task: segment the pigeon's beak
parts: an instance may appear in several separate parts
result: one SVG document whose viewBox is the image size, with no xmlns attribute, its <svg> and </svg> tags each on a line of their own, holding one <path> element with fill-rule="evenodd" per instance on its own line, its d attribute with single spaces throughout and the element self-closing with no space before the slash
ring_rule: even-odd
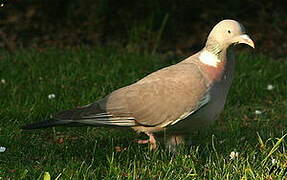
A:
<svg viewBox="0 0 287 180">
<path fill-rule="evenodd" d="M 251 38 L 246 34 L 241 34 L 243 35 L 239 35 L 237 41 L 237 43 L 241 44 L 240 43 L 246 44 L 252 47 L 253 48 L 255 48 L 255 45 Z"/>
</svg>

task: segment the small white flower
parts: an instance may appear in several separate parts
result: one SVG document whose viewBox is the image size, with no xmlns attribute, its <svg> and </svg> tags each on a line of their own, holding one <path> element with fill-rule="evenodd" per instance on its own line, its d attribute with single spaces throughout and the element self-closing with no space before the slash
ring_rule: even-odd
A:
<svg viewBox="0 0 287 180">
<path fill-rule="evenodd" d="M 6 147 L 0 146 L 0 153 L 3 152 L 7 151 L 6 150 Z"/>
<path fill-rule="evenodd" d="M 1 83 L 4 84 L 6 83 L 6 80 L 5 79 L 1 79 Z"/>
<path fill-rule="evenodd" d="M 230 158 L 231 160 L 239 157 L 239 153 L 237 152 L 232 151 L 229 156 L 230 156 Z"/>
<path fill-rule="evenodd" d="M 42 78 L 40 75 L 39 80 L 43 80 L 43 76 Z"/>
<path fill-rule="evenodd" d="M 225 138 L 224 140 L 220 140 L 219 143 L 222 144 L 225 142 Z"/>
<path fill-rule="evenodd" d="M 272 164 L 275 164 L 277 162 L 276 159 L 272 159 Z"/>
<path fill-rule="evenodd" d="M 48 99 L 54 99 L 56 97 L 55 94 L 49 94 L 48 97 Z"/>
<path fill-rule="evenodd" d="M 267 90 L 273 90 L 274 88 L 274 86 L 270 84 L 267 86 Z"/>
<path fill-rule="evenodd" d="M 258 115 L 262 114 L 262 111 L 258 110 L 255 110 L 255 114 Z"/>
</svg>

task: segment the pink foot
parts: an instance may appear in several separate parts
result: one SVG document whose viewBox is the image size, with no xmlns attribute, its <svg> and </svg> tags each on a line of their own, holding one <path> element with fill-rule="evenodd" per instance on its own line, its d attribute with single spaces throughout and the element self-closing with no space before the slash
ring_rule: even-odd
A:
<svg viewBox="0 0 287 180">
<path fill-rule="evenodd" d="M 153 134 L 149 134 L 150 150 L 155 150 L 157 147 L 155 138 L 154 138 Z"/>
<path fill-rule="evenodd" d="M 149 139 L 147 140 L 138 140 L 137 143 L 140 144 L 145 144 L 150 143 L 150 150 L 155 150 L 157 147 L 155 138 L 152 133 L 146 133 L 149 137 Z"/>
<path fill-rule="evenodd" d="M 149 140 L 137 140 L 137 143 L 140 144 L 145 144 L 149 143 Z"/>
</svg>

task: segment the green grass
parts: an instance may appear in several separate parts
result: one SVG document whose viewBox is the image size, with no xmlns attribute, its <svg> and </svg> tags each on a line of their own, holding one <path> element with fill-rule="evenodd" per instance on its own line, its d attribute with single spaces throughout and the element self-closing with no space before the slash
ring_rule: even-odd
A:
<svg viewBox="0 0 287 180">
<path fill-rule="evenodd" d="M 7 147 L 6 151 L 0 154 L 0 179 L 43 179 L 44 172 L 49 172 L 52 179 L 191 179 L 276 179 L 287 178 L 287 171 L 284 176 L 284 169 L 287 165 L 287 143 L 285 138 L 287 121 L 287 83 L 286 76 L 287 62 L 271 60 L 263 56 L 242 54 L 237 58 L 236 76 L 232 87 L 224 113 L 215 125 L 201 130 L 194 134 L 192 148 L 183 148 L 176 154 L 170 153 L 161 146 L 156 152 L 150 152 L 147 146 L 135 144 L 134 139 L 145 137 L 133 132 L 117 129 L 82 127 L 78 128 L 62 127 L 31 131 L 21 131 L 20 126 L 32 122 L 47 119 L 49 115 L 62 110 L 90 103 L 116 89 L 134 82 L 157 69 L 175 63 L 181 59 L 165 60 L 160 55 L 134 54 L 112 49 L 84 49 L 69 51 L 51 49 L 41 52 L 34 50 L 27 50 L 11 55 L 2 52 L 0 63 L 0 79 L 5 79 L 6 83 L 0 83 L 0 146 Z M 233 151 L 239 152 L 239 158 L 230 159 L 229 154 Z M 272 84 L 275 88 L 271 91 L 266 89 L 268 84 Z M 57 95 L 55 99 L 48 99 L 48 95 L 53 93 Z M 124 148 L 119 152 L 114 151 L 116 146 Z M 254 110 L 259 110 L 263 113 L 257 116 Z M 272 166 L 278 168 L 269 175 Z M 272 165 L 271 159 L 276 159 L 276 163 Z"/>
</svg>

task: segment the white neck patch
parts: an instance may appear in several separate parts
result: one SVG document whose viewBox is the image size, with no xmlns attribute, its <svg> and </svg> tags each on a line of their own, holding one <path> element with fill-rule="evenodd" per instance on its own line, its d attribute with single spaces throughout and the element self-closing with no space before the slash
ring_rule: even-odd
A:
<svg viewBox="0 0 287 180">
<path fill-rule="evenodd" d="M 206 50 L 202 50 L 204 51 L 200 52 L 199 59 L 201 62 L 205 64 L 210 66 L 217 67 L 217 66 L 221 61 L 216 55 Z"/>
</svg>

